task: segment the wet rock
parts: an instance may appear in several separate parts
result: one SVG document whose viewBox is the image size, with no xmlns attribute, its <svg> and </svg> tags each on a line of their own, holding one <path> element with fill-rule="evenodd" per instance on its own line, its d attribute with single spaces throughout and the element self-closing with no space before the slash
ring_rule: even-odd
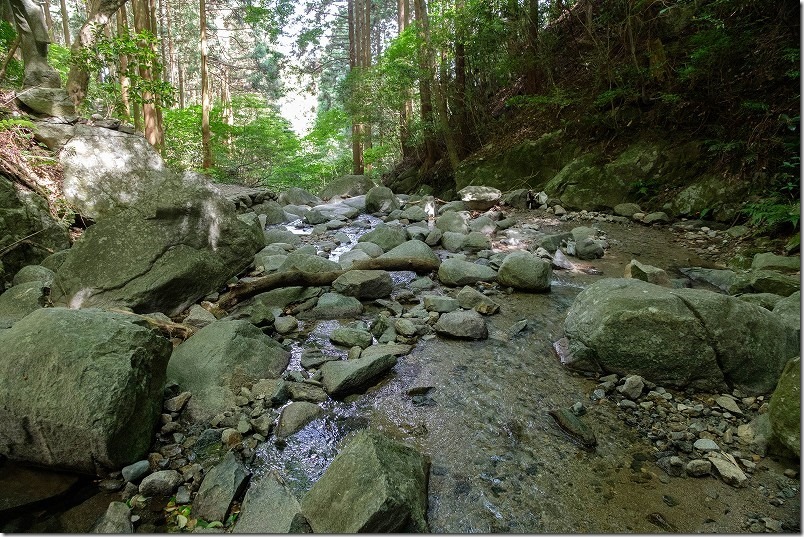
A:
<svg viewBox="0 0 804 537">
<path fill-rule="evenodd" d="M 358 239 L 358 243 L 369 242 L 373 243 L 382 248 L 383 252 L 387 252 L 407 241 L 407 237 L 405 231 L 396 227 L 389 226 L 384 224 L 380 224 L 375 229 L 364 234 Z"/>
<path fill-rule="evenodd" d="M 670 289 L 631 279 L 603 279 L 580 292 L 567 314 L 565 332 L 569 340 L 569 350 L 574 360 L 598 365 L 606 371 L 621 374 L 632 373 L 659 384 L 722 391 L 726 389 L 726 378 L 735 387 L 749 395 L 767 392 L 774 386 L 786 361 L 799 353 L 798 342 L 776 316 L 762 308 L 722 294 L 696 289 Z"/>
<path fill-rule="evenodd" d="M 528 252 L 522 251 L 509 253 L 502 262 L 496 279 L 501 285 L 513 287 L 518 290 L 536 292 L 549 291 L 552 274 L 550 263 Z"/>
<path fill-rule="evenodd" d="M 356 248 L 346 252 L 340 256 L 338 261 L 342 268 L 346 270 L 350 269 L 356 261 L 361 261 L 371 259 L 371 256 L 361 249 Z M 362 243 L 365 244 L 374 244 L 372 243 Z M 381 249 L 379 253 L 382 253 Z"/>
<path fill-rule="evenodd" d="M 348 297 L 338 293 L 331 292 L 322 294 L 315 307 L 310 311 L 297 315 L 301 318 L 328 319 L 351 318 L 358 317 L 363 311 L 363 306 L 360 301 L 353 297 Z"/>
<path fill-rule="evenodd" d="M 268 229 L 263 231 L 264 241 L 266 245 L 279 244 L 288 244 L 294 246 L 300 245 L 301 240 L 299 236 L 288 230 L 284 229 L 272 228 L 274 229 Z"/>
<path fill-rule="evenodd" d="M 483 250 L 487 250 L 491 248 L 491 241 L 488 236 L 483 233 L 475 231 L 471 231 L 465 238 L 463 249 L 469 252 L 479 252 Z"/>
<path fill-rule="evenodd" d="M 443 314 L 440 316 L 438 321 L 434 326 L 435 332 L 457 338 L 466 339 L 486 339 L 488 336 L 488 330 L 482 316 L 473 310 L 461 310 Z"/>
<path fill-rule="evenodd" d="M 291 399 L 295 401 L 304 401 L 317 403 L 326 401 L 329 398 L 322 388 L 316 385 L 311 384 L 308 382 L 288 382 L 287 384 Z"/>
<path fill-rule="evenodd" d="M 298 251 L 289 254 L 283 264 L 279 267 L 278 271 L 289 271 L 293 270 L 306 273 L 336 272 L 341 270 L 341 266 L 337 263 L 313 254 L 299 253 Z"/>
<path fill-rule="evenodd" d="M 123 479 L 129 482 L 136 482 L 147 473 L 150 471 L 150 463 L 146 460 L 142 460 L 126 466 L 121 469 Z"/>
<path fill-rule="evenodd" d="M 365 206 L 365 211 L 370 214 L 383 213 L 387 214 L 401 207 L 399 201 L 390 188 L 383 186 L 374 186 L 366 193 Z"/>
<path fill-rule="evenodd" d="M 497 272 L 490 267 L 454 258 L 450 258 L 443 261 L 440 266 L 438 272 L 438 278 L 443 285 L 452 286 L 460 286 L 471 285 L 481 281 L 493 281 L 497 279 Z"/>
<path fill-rule="evenodd" d="M 276 428 L 275 433 L 278 438 L 285 438 L 297 432 L 309 423 L 323 415 L 323 410 L 316 404 L 303 401 L 289 403 L 282 411 Z"/>
<path fill-rule="evenodd" d="M 224 446 L 230 449 L 235 447 L 237 445 L 243 440 L 242 433 L 236 429 L 232 428 L 225 428 L 221 433 L 221 441 Z"/>
<path fill-rule="evenodd" d="M 195 420 L 207 419 L 223 409 L 244 384 L 255 382 L 260 378 L 278 378 L 288 365 L 290 354 L 278 343 L 249 322 L 240 320 L 219 320 L 203 328 L 173 351 L 168 367 L 168 378 L 194 394 L 187 407 L 190 416 Z"/>
<path fill-rule="evenodd" d="M 444 231 L 441 240 L 442 245 L 447 251 L 455 253 L 462 250 L 467 240 L 467 236 L 462 233 L 448 231 Z"/>
<path fill-rule="evenodd" d="M 171 344 L 154 331 L 134 323 L 136 317 L 93 309 L 77 310 L 58 308 L 45 308 L 34 311 L 7 330 L 0 332 L 0 454 L 12 459 L 92 473 L 97 470 L 96 465 L 117 468 L 141 459 L 147 452 L 162 405 L 162 391 Z"/>
<path fill-rule="evenodd" d="M 801 371 L 800 358 L 798 357 L 787 363 L 770 400 L 769 412 L 770 422 L 773 433 L 781 442 L 785 446 L 799 456 L 801 452 Z"/>
<path fill-rule="evenodd" d="M 124 502 L 111 502 L 106 511 L 96 522 L 89 533 L 116 533 L 114 534 L 134 533 L 133 526 L 131 520 L 131 510 Z"/>
<path fill-rule="evenodd" d="M 489 315 L 497 313 L 501 307 L 494 300 L 473 288 L 469 286 L 464 286 L 456 296 L 459 306 L 466 309 L 473 309 L 484 315 Z"/>
<path fill-rule="evenodd" d="M 240 534 L 256 533 L 267 534 L 298 533 L 308 533 L 312 532 L 305 517 L 301 512 L 301 506 L 279 475 L 274 470 L 259 478 L 253 479 L 244 498 L 239 517 L 232 532 Z"/>
<path fill-rule="evenodd" d="M 229 451 L 220 463 L 211 469 L 206 475 L 193 501 L 192 510 L 193 516 L 209 522 L 214 521 L 224 521 L 232 500 L 238 495 L 245 483 L 247 475 L 242 463 L 238 460 L 233 451 Z"/>
<path fill-rule="evenodd" d="M 145 477 L 139 485 L 139 493 L 147 497 L 167 497 L 171 496 L 183 481 L 181 474 L 175 470 L 160 470 Z"/>
<path fill-rule="evenodd" d="M 429 461 L 415 450 L 373 431 L 363 430 L 354 435 L 332 462 L 324 474 L 305 495 L 302 501 L 302 510 L 314 531 L 318 533 L 397 532 L 427 532 L 426 512 L 427 508 L 427 482 Z"/>
<path fill-rule="evenodd" d="M 658 285 L 669 285 L 669 278 L 666 272 L 662 269 L 649 265 L 643 264 L 633 258 L 625 268 L 624 277 L 638 279 L 650 283 Z"/>
<path fill-rule="evenodd" d="M 333 281 L 332 286 L 334 291 L 346 296 L 351 296 L 361 300 L 369 300 L 391 296 L 390 295 L 393 289 L 393 283 L 390 275 L 387 271 L 381 270 L 351 270 L 343 274 Z"/>
<path fill-rule="evenodd" d="M 282 316 L 274 318 L 274 327 L 277 333 L 284 335 L 292 333 L 298 329 L 298 320 L 293 316 L 287 315 L 289 316 Z"/>
<path fill-rule="evenodd" d="M 267 405 L 279 406 L 285 403 L 290 395 L 285 381 L 280 378 L 272 378 L 270 379 L 261 379 L 254 384 L 251 391 L 255 398 L 260 399 L 264 399 Z"/>
<path fill-rule="evenodd" d="M 363 350 L 361 354 L 361 359 L 369 359 L 367 358 L 375 359 L 384 355 L 403 356 L 408 354 L 412 350 L 412 345 L 404 344 L 380 344 L 374 345 Z"/>
<path fill-rule="evenodd" d="M 564 408 L 551 410 L 547 413 L 555 420 L 556 424 L 584 449 L 593 449 L 597 444 L 596 436 L 593 430 L 582 420 L 569 409 Z"/>
<path fill-rule="evenodd" d="M 329 337 L 330 341 L 335 344 L 347 347 L 360 346 L 358 347 L 364 348 L 369 347 L 373 341 L 373 337 L 371 333 L 365 330 L 348 327 L 338 327 L 333 331 Z"/>
<path fill-rule="evenodd" d="M 321 366 L 322 380 L 325 390 L 332 398 L 339 398 L 360 391 L 392 368 L 397 362 L 397 357 L 389 353 L 377 356 L 363 356 L 359 359 L 346 361 L 342 360 L 327 362 Z"/>
</svg>

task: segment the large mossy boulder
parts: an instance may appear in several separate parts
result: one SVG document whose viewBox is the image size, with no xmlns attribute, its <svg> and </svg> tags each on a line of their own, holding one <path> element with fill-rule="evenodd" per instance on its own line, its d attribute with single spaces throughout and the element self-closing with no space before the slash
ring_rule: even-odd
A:
<svg viewBox="0 0 804 537">
<path fill-rule="evenodd" d="M 726 295 L 698 289 L 670 289 L 633 279 L 603 279 L 579 293 L 567 314 L 564 331 L 569 341 L 570 365 L 579 368 L 591 367 L 605 373 L 636 374 L 659 384 L 713 391 L 727 390 L 732 387 L 749 394 L 763 394 L 773 390 L 786 363 L 801 352 L 797 333 L 785 325 L 780 317 L 759 306 Z"/>
<path fill-rule="evenodd" d="M 526 251 L 518 251 L 508 254 L 503 260 L 498 271 L 497 280 L 500 285 L 513 287 L 515 289 L 528 292 L 549 292 L 551 287 L 552 271 L 550 262 Z"/>
<path fill-rule="evenodd" d="M 89 473 L 96 472 L 97 466 L 116 469 L 144 458 L 151 444 L 153 432 L 162 408 L 162 397 L 166 369 L 171 350 L 170 342 L 148 328 L 135 324 L 133 316 L 90 309 L 43 308 L 33 312 L 0 334 L 0 455 L 36 464 Z"/>
<path fill-rule="evenodd" d="M 0 285 L 26 265 L 37 264 L 54 252 L 69 248 L 70 244 L 67 227 L 62 225 L 50 214 L 46 200 L 30 191 L 16 185 L 0 174 L 0 251 L 4 252 L 2 256 L 2 270 L 0 270 Z"/>
<path fill-rule="evenodd" d="M 782 444 L 800 457 L 801 451 L 801 362 L 799 356 L 787 363 L 771 398 L 769 408 L 769 414 L 772 431 Z"/>
<path fill-rule="evenodd" d="M 86 125 L 76 124 L 73 137 L 64 145 L 59 157 L 64 171 L 63 189 L 65 198 L 70 205 L 83 216 L 98 220 L 135 204 L 142 198 L 152 195 L 156 190 L 168 188 L 173 176 L 156 150 L 145 139 L 142 135 Z"/>
<path fill-rule="evenodd" d="M 368 177 L 364 175 L 345 175 L 332 180 L 325 185 L 319 194 L 319 197 L 324 200 L 328 200 L 336 196 L 345 197 L 352 197 L 366 194 L 372 188 L 376 186 L 374 182 Z"/>
<path fill-rule="evenodd" d="M 732 222 L 738 214 L 744 203 L 747 195 L 746 187 L 718 176 L 712 175 L 702 175 L 691 184 L 679 192 L 672 201 L 670 210 L 673 215 L 683 217 L 698 217 L 704 214 L 709 218 L 721 222 Z"/>
<path fill-rule="evenodd" d="M 403 532 L 424 533 L 428 531 L 427 520 L 427 487 L 429 468 L 429 460 L 414 449 L 373 431 L 363 430 L 351 437 L 323 475 L 306 494 L 301 502 L 302 510 L 314 532 L 335 534 L 352 533 L 399 533 Z"/>
<path fill-rule="evenodd" d="M 278 343 L 249 322 L 242 320 L 227 320 L 223 319 L 207 325 L 173 351 L 167 370 L 167 378 L 180 386 L 183 391 L 189 391 L 194 395 L 187 407 L 195 419 L 203 419 L 224 410 L 243 386 L 250 385 L 262 378 L 279 378 L 289 363 L 290 354 Z"/>
<path fill-rule="evenodd" d="M 133 206 L 103 219 L 87 229 L 58 270 L 53 287 L 53 304 L 74 307 L 127 307 L 139 313 L 159 311 L 171 316 L 176 315 L 204 296 L 216 290 L 250 264 L 255 253 L 265 245 L 261 229 L 238 220 L 233 203 L 203 186 L 179 183 L 151 195 Z"/>
<path fill-rule="evenodd" d="M 399 200 L 390 188 L 383 186 L 374 186 L 367 192 L 365 200 L 365 212 L 372 214 L 378 213 L 387 214 L 401 207 Z"/>
</svg>

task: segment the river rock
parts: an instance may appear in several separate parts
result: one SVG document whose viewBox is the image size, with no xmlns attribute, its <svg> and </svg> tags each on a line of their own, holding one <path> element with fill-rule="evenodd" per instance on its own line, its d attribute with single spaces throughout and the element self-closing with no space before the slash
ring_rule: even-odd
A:
<svg viewBox="0 0 804 537">
<path fill-rule="evenodd" d="M 279 406 L 285 403 L 289 396 L 289 392 L 286 381 L 280 378 L 275 378 L 271 379 L 261 379 L 252 385 L 251 391 L 253 396 L 258 399 L 264 399 L 267 406 Z"/>
<path fill-rule="evenodd" d="M 564 331 L 569 340 L 570 362 L 577 361 L 599 368 L 608 373 L 637 374 L 657 384 L 717 391 L 727 390 L 727 382 L 749 395 L 766 393 L 773 388 L 786 362 L 799 353 L 799 345 L 794 334 L 773 314 L 762 308 L 722 294 L 696 289 L 669 289 L 633 279 L 603 279 L 580 292 L 567 314 Z"/>
<path fill-rule="evenodd" d="M 275 225 L 289 222 L 295 219 L 295 215 L 291 215 L 285 211 L 278 202 L 271 200 L 266 200 L 259 204 L 253 205 L 250 209 L 258 215 L 265 215 L 265 225 Z"/>
<path fill-rule="evenodd" d="M 460 286 L 471 285 L 481 281 L 493 281 L 497 279 L 497 272 L 488 266 L 478 264 L 454 258 L 450 258 L 443 261 L 440 265 L 438 272 L 438 278 L 443 285 L 452 286 Z"/>
<path fill-rule="evenodd" d="M 800 330 L 801 324 L 801 292 L 797 291 L 789 296 L 778 301 L 773 308 L 773 313 L 779 316 L 788 327 L 794 330 Z"/>
<path fill-rule="evenodd" d="M 720 446 L 712 440 L 707 438 L 700 438 L 694 442 L 693 447 L 698 450 L 703 452 L 718 451 L 720 450 Z"/>
<path fill-rule="evenodd" d="M 323 410 L 316 404 L 304 401 L 294 401 L 285 407 L 281 412 L 275 433 L 278 438 L 285 438 L 294 434 L 304 427 L 309 423 L 323 415 Z"/>
<path fill-rule="evenodd" d="M 457 338 L 466 339 L 486 339 L 488 336 L 488 330 L 482 316 L 474 310 L 459 310 L 441 315 L 434 326 L 436 332 Z"/>
<path fill-rule="evenodd" d="M 339 293 L 330 292 L 321 295 L 315 307 L 308 312 L 304 312 L 297 317 L 302 318 L 327 319 L 355 318 L 359 316 L 363 311 L 363 306 L 360 301 L 353 297 L 345 296 Z"/>
<path fill-rule="evenodd" d="M 575 242 L 574 251 L 574 256 L 579 259 L 586 260 L 593 260 L 604 256 L 604 249 L 605 241 L 600 240 L 589 237 L 587 237 Z"/>
<path fill-rule="evenodd" d="M 299 236 L 288 230 L 275 228 L 270 228 L 263 231 L 263 236 L 265 245 L 270 245 L 275 244 L 282 245 L 286 244 L 292 247 L 299 245 L 301 241 Z"/>
<path fill-rule="evenodd" d="M 366 175 L 345 175 L 331 180 L 324 186 L 319 194 L 320 198 L 327 200 L 337 196 L 344 197 L 352 197 L 367 194 L 371 189 L 375 187 L 375 183 Z"/>
<path fill-rule="evenodd" d="M 284 316 L 276 317 L 274 321 L 274 327 L 277 333 L 284 335 L 296 331 L 298 328 L 298 320 L 293 316 L 287 315 L 289 316 Z"/>
<path fill-rule="evenodd" d="M 373 338 L 372 334 L 368 331 L 349 327 L 338 327 L 332 331 L 329 337 L 330 341 L 335 344 L 351 348 L 351 347 L 358 346 L 364 349 L 368 347 L 372 344 Z"/>
<path fill-rule="evenodd" d="M 224 521 L 232 501 L 240 492 L 244 486 L 247 475 L 245 469 L 233 451 L 228 451 L 222 461 L 212 468 L 205 476 L 192 504 L 192 516 L 209 522 L 216 521 Z"/>
<path fill-rule="evenodd" d="M 241 387 L 263 378 L 275 378 L 280 376 L 289 363 L 290 354 L 278 343 L 249 322 L 241 320 L 224 320 L 214 322 L 203 328 L 173 351 L 168 367 L 168 378 L 185 390 L 192 392 L 193 396 L 186 408 L 194 420 L 204 419 L 224 410 L 228 400 L 238 393 Z"/>
<path fill-rule="evenodd" d="M 383 186 L 374 186 L 366 193 L 365 212 L 371 214 L 382 213 L 386 214 L 400 208 L 399 201 L 390 188 Z"/>
<path fill-rule="evenodd" d="M 489 297 L 469 286 L 464 286 L 457 295 L 457 301 L 460 307 L 467 309 L 473 309 L 478 312 L 485 315 L 489 315 L 497 313 L 501 306 Z"/>
<path fill-rule="evenodd" d="M 787 363 L 770 400 L 769 413 L 771 426 L 773 433 L 781 442 L 785 446 L 800 457 L 801 449 L 801 372 L 800 358 L 797 357 Z"/>
<path fill-rule="evenodd" d="M 322 380 L 325 390 L 332 398 L 339 398 L 360 391 L 379 377 L 391 369 L 397 363 L 397 358 L 392 354 L 384 354 L 377 356 L 363 357 L 352 360 L 346 360 L 328 361 L 321 366 Z"/>
<path fill-rule="evenodd" d="M 739 467 L 734 457 L 729 454 L 721 452 L 709 452 L 707 456 L 709 460 L 713 465 L 724 482 L 734 487 L 738 488 L 744 486 L 748 479 L 744 473 Z"/>
<path fill-rule="evenodd" d="M 294 205 L 300 205 L 315 206 L 323 203 L 322 199 L 306 190 L 298 187 L 290 187 L 279 194 L 277 201 L 281 206 Z"/>
<path fill-rule="evenodd" d="M 28 265 L 21 268 L 14 276 L 12 280 L 12 285 L 15 286 L 28 282 L 39 281 L 43 282 L 44 286 L 49 287 L 51 286 L 55 278 L 55 271 L 40 265 Z"/>
<path fill-rule="evenodd" d="M 104 534 L 108 533 L 119 534 L 123 534 L 134 533 L 133 525 L 131 521 L 131 510 L 125 502 L 112 501 L 109 505 L 107 509 L 104 513 L 95 523 L 89 533 L 100 533 Z"/>
<path fill-rule="evenodd" d="M 160 311 L 170 316 L 176 315 L 204 296 L 216 290 L 250 264 L 255 252 L 264 247 L 261 229 L 240 222 L 230 201 L 204 187 L 192 188 L 174 185 L 138 202 L 130 208 L 107 217 L 90 226 L 75 244 L 57 272 L 52 295 L 53 304 L 74 307 L 126 307 L 141 313 Z"/>
<path fill-rule="evenodd" d="M 352 268 L 354 262 L 366 260 L 373 258 L 361 249 L 353 248 L 353 249 L 344 253 L 339 257 L 338 262 L 344 270 L 348 270 Z M 362 243 L 365 244 L 374 244 L 372 243 Z"/>
<path fill-rule="evenodd" d="M 468 224 L 469 217 L 467 213 L 463 211 L 457 212 L 451 210 L 440 215 L 435 222 L 435 226 L 443 232 L 450 232 L 464 234 L 468 233 L 469 229 Z"/>
<path fill-rule="evenodd" d="M 455 253 L 462 250 L 467 240 L 467 235 L 463 233 L 452 232 L 450 231 L 444 231 L 441 240 L 442 245 L 447 251 Z"/>
<path fill-rule="evenodd" d="M 686 466 L 686 473 L 691 476 L 696 477 L 702 477 L 710 475 L 712 468 L 712 464 L 710 461 L 703 459 L 693 459 L 688 462 Z"/>
<path fill-rule="evenodd" d="M 482 250 L 487 250 L 491 249 L 491 241 L 487 235 L 478 231 L 471 231 L 465 238 L 463 249 L 469 252 L 478 252 Z"/>
<path fill-rule="evenodd" d="M 737 280 L 730 294 L 744 293 L 748 292 L 759 293 L 772 293 L 786 297 L 800 290 L 800 281 L 798 277 L 782 274 L 778 272 L 769 270 L 751 270 L 746 274 L 738 276 Z"/>
<path fill-rule="evenodd" d="M 50 287 L 41 281 L 29 281 L 13 286 L 0 295 L 0 325 L 7 327 L 16 322 L 35 310 L 45 307 L 48 301 L 50 293 Z"/>
<path fill-rule="evenodd" d="M 452 297 L 437 295 L 423 295 L 423 305 L 426 310 L 441 313 L 446 313 L 457 310 L 459 307 L 458 301 Z"/>
<path fill-rule="evenodd" d="M 613 209 L 614 214 L 620 216 L 630 218 L 636 213 L 642 212 L 641 208 L 637 204 L 633 203 L 622 203 L 614 206 Z"/>
<path fill-rule="evenodd" d="M 670 218 L 665 212 L 659 211 L 646 214 L 642 219 L 642 223 L 649 224 L 670 223 Z"/>
<path fill-rule="evenodd" d="M 501 191 L 497 188 L 486 186 L 477 186 L 474 185 L 465 187 L 457 192 L 458 197 L 462 200 L 465 206 L 469 210 L 484 211 L 489 209 L 499 203 L 502 195 Z"/>
<path fill-rule="evenodd" d="M 315 273 L 336 272 L 341 270 L 341 266 L 336 262 L 324 258 L 314 254 L 308 254 L 296 251 L 289 254 L 278 270 L 281 271 L 297 271 L 305 273 Z"/>
<path fill-rule="evenodd" d="M 501 285 L 513 287 L 518 290 L 536 292 L 550 291 L 552 271 L 550 263 L 528 252 L 522 251 L 516 251 L 507 255 L 502 262 L 496 279 Z"/>
<path fill-rule="evenodd" d="M 321 477 L 301 500 L 302 510 L 315 533 L 356 533 L 360 532 L 379 533 L 412 532 L 419 533 L 427 532 L 427 482 L 429 470 L 429 461 L 415 450 L 374 431 L 364 430 L 352 436 Z"/>
<path fill-rule="evenodd" d="M 641 395 L 645 385 L 642 377 L 638 375 L 628 375 L 625 379 L 623 384 L 617 388 L 617 391 L 630 400 L 636 400 Z"/>
<path fill-rule="evenodd" d="M 359 243 L 367 242 L 371 242 L 381 247 L 384 252 L 387 252 L 407 241 L 407 236 L 404 230 L 399 228 L 390 226 L 383 224 L 379 224 L 376 228 L 361 236 L 358 240 Z"/>
<path fill-rule="evenodd" d="M 332 284 L 333 290 L 341 294 L 354 297 L 360 300 L 371 300 L 390 296 L 393 289 L 393 283 L 389 272 L 382 270 L 350 270 L 334 280 Z"/>
<path fill-rule="evenodd" d="M 253 478 L 247 491 L 241 507 L 240 515 L 233 529 L 233 533 L 242 534 L 252 533 L 269 534 L 304 533 L 312 533 L 309 524 L 301 512 L 301 507 L 297 499 L 287 487 L 276 471 L 272 470 L 260 478 Z"/>
<path fill-rule="evenodd" d="M 801 271 L 801 260 L 800 256 L 781 256 L 768 252 L 766 253 L 756 253 L 752 261 L 751 269 L 756 270 L 770 270 L 787 273 L 796 273 Z"/>
<path fill-rule="evenodd" d="M 411 222 L 419 222 L 423 221 L 428 220 L 428 215 L 424 208 L 418 205 L 411 205 L 413 206 L 406 207 L 401 216 Z"/>
<path fill-rule="evenodd" d="M 148 460 L 141 460 L 126 466 L 121 469 L 122 478 L 129 482 L 135 482 L 137 481 L 148 473 L 150 469 L 150 465 Z"/>
<path fill-rule="evenodd" d="M 161 470 L 153 473 L 145 477 L 140 484 L 138 489 L 140 494 L 147 497 L 170 497 L 184 480 L 177 470 Z"/>
<path fill-rule="evenodd" d="M 195 304 L 190 307 L 187 317 L 182 322 L 185 324 L 199 328 L 202 328 L 216 321 L 216 317 L 209 311 L 199 305 Z"/>
<path fill-rule="evenodd" d="M 94 473 L 97 465 L 109 468 L 118 468 L 143 458 L 147 452 L 162 405 L 162 391 L 171 345 L 167 340 L 149 329 L 135 323 L 132 316 L 89 309 L 44 308 L 34 311 L 7 330 L 0 331 L 0 423 L 0 455 L 37 464 Z"/>
<path fill-rule="evenodd" d="M 421 241 L 417 240 L 408 240 L 379 256 L 380 259 L 395 259 L 417 261 L 425 263 L 440 264 L 440 259 L 432 250 L 428 245 Z"/>
</svg>

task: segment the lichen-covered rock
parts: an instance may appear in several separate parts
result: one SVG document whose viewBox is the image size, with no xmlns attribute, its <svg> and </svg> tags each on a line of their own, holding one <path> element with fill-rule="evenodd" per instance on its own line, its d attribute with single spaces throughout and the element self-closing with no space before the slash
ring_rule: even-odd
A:
<svg viewBox="0 0 804 537">
<path fill-rule="evenodd" d="M 379 377 L 391 369 L 397 362 L 397 357 L 390 353 L 349 360 L 328 361 L 321 366 L 322 380 L 325 390 L 332 398 L 339 398 L 362 390 Z"/>
<path fill-rule="evenodd" d="M 306 494 L 301 503 L 303 512 L 315 533 L 387 533 L 406 532 L 423 533 L 428 531 L 426 518 L 427 506 L 427 482 L 430 462 L 416 450 L 386 437 L 380 433 L 364 430 L 351 437 L 323 475 Z"/>
<path fill-rule="evenodd" d="M 0 432 L 0 455 L 36 464 L 94 473 L 97 465 L 109 468 L 118 468 L 142 459 L 147 453 L 162 405 L 162 393 L 171 345 L 167 340 L 149 329 L 134 323 L 134 316 L 87 309 L 42 308 L 35 311 L 0 333 Z"/>
<path fill-rule="evenodd" d="M 241 511 L 233 531 L 238 534 L 251 533 L 269 534 L 292 533 L 312 533 L 309 525 L 301 512 L 301 507 L 298 501 L 275 470 L 271 471 L 263 476 L 253 479 L 247 491 L 241 507 Z"/>
<path fill-rule="evenodd" d="M 371 242 L 382 248 L 383 252 L 387 252 L 407 241 L 407 236 L 404 230 L 396 227 L 388 226 L 384 224 L 380 224 L 376 228 L 361 236 L 358 240 L 359 243 L 367 242 Z"/>
<path fill-rule="evenodd" d="M 509 286 L 522 291 L 540 292 L 549 291 L 551 286 L 552 270 L 550 262 L 524 251 L 517 251 L 507 255 L 501 263 L 497 276 L 497 282 L 504 286 Z"/>
<path fill-rule="evenodd" d="M 800 457 L 801 451 L 801 362 L 799 356 L 787 363 L 771 398 L 769 408 L 770 423 L 773 433 L 781 442 L 785 446 Z"/>
<path fill-rule="evenodd" d="M 482 316 L 474 310 L 458 310 L 441 315 L 434 326 L 434 328 L 438 333 L 461 339 L 486 339 L 488 336 L 488 330 Z"/>
<path fill-rule="evenodd" d="M 393 283 L 390 275 L 387 271 L 381 270 L 351 270 L 343 274 L 333 281 L 332 286 L 335 291 L 341 294 L 354 297 L 360 300 L 371 300 L 386 297 L 390 295 L 393 289 Z"/>
<path fill-rule="evenodd" d="M 438 278 L 443 285 L 452 286 L 461 286 L 470 285 L 482 281 L 493 281 L 497 279 L 497 271 L 488 266 L 470 262 L 454 258 L 450 258 L 445 260 L 440 264 L 438 272 Z"/>
<path fill-rule="evenodd" d="M 364 175 L 344 175 L 328 182 L 324 187 L 319 194 L 321 199 L 328 200 L 336 196 L 352 197 L 367 194 L 371 188 L 375 187 L 375 183 L 368 177 Z"/>
<path fill-rule="evenodd" d="M 632 279 L 603 279 L 580 292 L 567 314 L 564 331 L 569 339 L 569 349 L 573 360 L 621 375 L 636 374 L 658 384 L 722 391 L 730 385 L 750 394 L 766 393 L 773 389 L 787 361 L 800 353 L 798 338 L 779 318 L 763 308 L 726 295 L 698 289 L 671 289 Z"/>
<path fill-rule="evenodd" d="M 222 461 L 212 468 L 205 476 L 192 505 L 192 512 L 193 516 L 209 522 L 216 521 L 224 522 L 230 505 L 235 496 L 237 496 L 244 486 L 247 475 L 242 463 L 238 460 L 233 451 L 228 451 Z"/>
<path fill-rule="evenodd" d="M 382 213 L 386 214 L 400 208 L 400 202 L 390 188 L 383 186 L 374 186 L 366 193 L 365 208 L 366 213 L 373 214 L 378 213 Z"/>
</svg>

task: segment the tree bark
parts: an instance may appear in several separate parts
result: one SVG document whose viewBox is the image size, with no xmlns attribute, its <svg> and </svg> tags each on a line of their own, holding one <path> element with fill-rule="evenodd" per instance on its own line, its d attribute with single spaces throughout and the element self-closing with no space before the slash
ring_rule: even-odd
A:
<svg viewBox="0 0 804 537">
<path fill-rule="evenodd" d="M 60 9 L 62 21 L 62 29 L 64 40 L 64 46 L 68 48 L 71 46 L 71 36 L 69 26 L 69 14 L 66 2 L 66 0 L 60 0 Z"/>
<path fill-rule="evenodd" d="M 409 126 L 413 108 L 412 100 L 410 96 L 410 91 L 407 87 L 404 91 L 404 100 L 400 110 L 399 133 L 402 157 L 404 159 L 412 154 L 412 149 L 410 145 L 410 130 Z M 397 5 L 398 9 L 397 18 L 399 33 L 400 35 L 410 25 L 410 0 L 398 0 Z"/>
<path fill-rule="evenodd" d="M 130 79 L 127 75 L 128 65 L 128 59 L 127 55 L 120 55 L 120 62 L 119 81 L 121 88 L 121 99 L 127 119 L 131 117 L 130 86 Z M 128 26 L 127 15 L 125 6 L 122 6 L 117 13 L 118 36 L 127 35 L 129 31 Z"/>
<path fill-rule="evenodd" d="M 199 0 L 200 20 L 201 67 L 201 90 L 202 112 L 202 150 L 203 156 L 202 169 L 208 169 L 214 166 L 211 148 L 210 115 L 210 101 L 208 83 L 207 63 L 208 59 L 206 21 L 206 9 L 205 0 Z"/>
<path fill-rule="evenodd" d="M 433 66 L 430 60 L 430 36 L 426 5 L 424 0 L 413 0 L 415 16 L 417 21 L 422 44 L 418 52 L 418 58 L 420 70 L 419 89 L 421 104 L 421 113 L 424 126 L 425 157 L 421 167 L 422 171 L 426 171 L 435 163 L 438 151 L 435 135 L 433 116 L 432 86 L 434 77 L 433 72 Z"/>
</svg>

